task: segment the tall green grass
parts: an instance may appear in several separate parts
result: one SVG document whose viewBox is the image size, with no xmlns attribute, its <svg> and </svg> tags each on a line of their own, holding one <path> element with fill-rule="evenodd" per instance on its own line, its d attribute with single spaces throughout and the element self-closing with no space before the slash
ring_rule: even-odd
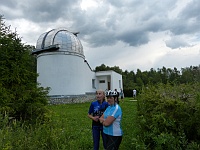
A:
<svg viewBox="0 0 200 150">
<path fill-rule="evenodd" d="M 91 120 L 87 116 L 88 111 L 90 104 L 89 102 L 85 103 L 77 104 L 53 105 L 49 105 L 50 112 L 51 113 L 47 115 L 50 116 L 50 120 L 46 123 L 34 125 L 25 125 L 21 126 L 16 122 L 12 122 L 12 126 L 8 125 L 9 121 L 1 118 L 0 121 L 0 149 L 5 150 L 52 150 L 88 150 L 93 149 L 91 124 Z M 136 108 L 137 102 L 130 101 L 130 98 L 125 98 L 124 102 L 119 102 L 123 112 L 122 122 L 122 126 L 124 134 L 122 142 L 120 146 L 120 150 L 128 150 L 134 149 L 133 144 L 132 145 L 135 135 L 135 130 L 136 124 L 135 120 L 136 114 Z M 100 149 L 103 149 L 102 142 L 101 140 Z"/>
</svg>

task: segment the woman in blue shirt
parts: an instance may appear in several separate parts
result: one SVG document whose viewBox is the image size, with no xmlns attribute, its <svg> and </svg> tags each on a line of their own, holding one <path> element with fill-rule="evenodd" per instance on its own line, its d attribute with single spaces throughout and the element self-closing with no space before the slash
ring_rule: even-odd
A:
<svg viewBox="0 0 200 150">
<path fill-rule="evenodd" d="M 104 149 L 106 149 L 106 145 L 105 134 L 103 132 L 103 126 L 100 122 L 99 119 L 102 115 L 108 106 L 108 104 L 105 100 L 105 92 L 102 90 L 97 90 L 96 93 L 96 98 L 97 100 L 91 103 L 88 113 L 88 117 L 92 120 L 92 128 L 93 140 L 93 144 L 94 150 L 99 150 L 99 148 L 100 134 L 102 137 Z"/>
<path fill-rule="evenodd" d="M 121 107 L 116 103 L 115 99 L 117 95 L 116 91 L 111 91 L 111 90 L 107 92 L 106 93 L 107 100 L 109 105 L 103 115 L 102 115 L 99 120 L 103 125 L 103 132 L 105 133 L 106 137 L 106 144 L 107 150 L 118 150 L 122 140 L 122 136 L 123 134 L 121 126 L 122 112 Z"/>
</svg>

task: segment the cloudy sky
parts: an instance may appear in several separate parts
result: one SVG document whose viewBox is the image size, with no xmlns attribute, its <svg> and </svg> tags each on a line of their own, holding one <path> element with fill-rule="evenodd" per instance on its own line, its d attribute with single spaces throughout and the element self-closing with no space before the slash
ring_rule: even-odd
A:
<svg viewBox="0 0 200 150">
<path fill-rule="evenodd" d="M 11 26 L 11 28 L 16 29 L 20 37 L 22 37 L 23 43 L 29 44 L 35 46 L 37 40 L 41 34 L 52 29 L 64 27 L 71 31 L 77 31 L 81 32 L 78 36 L 82 43 L 86 59 L 93 69 L 97 66 L 104 64 L 111 67 L 115 66 L 119 66 L 122 70 L 135 71 L 139 69 L 143 71 L 148 71 L 152 68 L 157 69 L 162 67 L 179 69 L 192 66 L 198 66 L 200 63 L 200 2 L 199 0 L 0 0 L 0 14 L 4 16 L 6 24 Z"/>
</svg>

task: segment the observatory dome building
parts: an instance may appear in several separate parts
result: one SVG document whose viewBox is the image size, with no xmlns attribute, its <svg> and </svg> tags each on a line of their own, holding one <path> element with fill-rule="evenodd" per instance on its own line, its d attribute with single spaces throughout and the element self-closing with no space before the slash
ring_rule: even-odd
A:
<svg viewBox="0 0 200 150">
<path fill-rule="evenodd" d="M 37 41 L 36 48 L 31 53 L 37 56 L 37 72 L 39 75 L 36 81 L 43 87 L 50 87 L 49 96 L 52 97 L 58 97 L 63 98 L 68 97 L 81 97 L 89 95 L 94 94 L 97 89 L 104 89 L 102 90 L 111 89 L 118 89 L 118 92 L 122 86 L 122 76 L 114 71 L 106 71 L 94 72 L 89 65 L 85 58 L 82 44 L 81 43 L 77 36 L 79 32 L 72 32 L 64 28 L 60 28 L 58 29 L 54 29 L 44 33 L 40 35 Z"/>
</svg>

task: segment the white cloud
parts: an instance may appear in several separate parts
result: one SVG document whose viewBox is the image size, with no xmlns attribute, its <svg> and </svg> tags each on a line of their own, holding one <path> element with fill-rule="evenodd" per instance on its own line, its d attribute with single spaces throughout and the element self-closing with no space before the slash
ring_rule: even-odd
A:
<svg viewBox="0 0 200 150">
<path fill-rule="evenodd" d="M 94 0 L 82 0 L 80 5 L 82 10 L 87 10 L 92 7 L 93 7 L 93 8 L 98 6 L 98 2 Z"/>
</svg>

